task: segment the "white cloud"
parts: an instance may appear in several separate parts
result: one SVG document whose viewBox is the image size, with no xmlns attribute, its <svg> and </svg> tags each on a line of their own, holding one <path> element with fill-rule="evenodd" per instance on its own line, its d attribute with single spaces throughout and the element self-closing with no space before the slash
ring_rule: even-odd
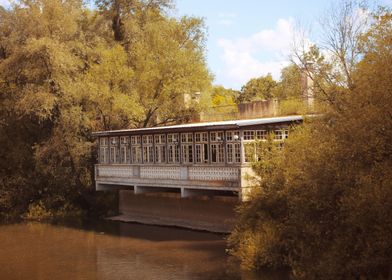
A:
<svg viewBox="0 0 392 280">
<path fill-rule="evenodd" d="M 247 37 L 235 38 L 234 39 L 222 38 L 218 40 L 218 44 L 222 51 L 222 59 L 225 65 L 225 70 L 223 70 L 217 82 L 222 83 L 221 80 L 230 81 L 230 87 L 239 88 L 250 79 L 271 73 L 276 80 L 280 77 L 280 70 L 289 63 L 288 58 L 291 48 L 293 37 L 293 32 L 294 20 L 290 18 L 288 19 L 279 19 L 273 29 L 264 29 Z"/>
</svg>

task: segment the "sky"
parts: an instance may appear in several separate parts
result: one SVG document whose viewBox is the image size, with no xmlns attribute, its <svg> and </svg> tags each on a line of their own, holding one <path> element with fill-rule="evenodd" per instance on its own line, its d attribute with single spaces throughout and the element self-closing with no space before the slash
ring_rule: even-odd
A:
<svg viewBox="0 0 392 280">
<path fill-rule="evenodd" d="M 252 78 L 259 77 L 271 73 L 274 79 L 278 80 L 280 76 L 280 70 L 289 64 L 289 60 L 295 28 L 299 24 L 311 30 L 312 37 L 306 39 L 312 42 L 316 42 L 319 35 L 319 20 L 334 3 L 340 0 L 174 0 L 176 4 L 176 9 L 173 13 L 177 17 L 185 15 L 204 18 L 207 30 L 206 57 L 208 68 L 214 76 L 214 84 L 238 90 Z M 392 8 L 392 0 L 368 0 L 370 5 L 378 4 Z M 9 6 L 9 0 L 0 0 L 0 5 Z"/>
<path fill-rule="evenodd" d="M 318 22 L 335 1 L 328 0 L 194 0 L 176 0 L 176 16 L 186 15 L 204 17 L 208 33 L 206 47 L 207 65 L 215 77 L 214 84 L 239 90 L 250 79 L 271 73 L 275 80 L 280 78 L 280 70 L 289 64 L 289 60 L 294 34 L 295 27 L 299 24 L 311 30 L 314 37 L 308 39 L 315 42 L 320 34 Z M 378 3 L 385 6 L 392 7 L 392 0 L 373 0 L 370 4 Z"/>
</svg>

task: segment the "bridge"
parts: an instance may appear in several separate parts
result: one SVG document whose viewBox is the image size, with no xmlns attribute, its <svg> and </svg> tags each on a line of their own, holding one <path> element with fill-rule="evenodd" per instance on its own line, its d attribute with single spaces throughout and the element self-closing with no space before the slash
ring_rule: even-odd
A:
<svg viewBox="0 0 392 280">
<path fill-rule="evenodd" d="M 130 203 L 134 205 L 145 198 L 137 198 L 138 195 L 155 194 L 161 194 L 166 197 L 176 195 L 180 198 L 209 197 L 232 197 L 238 200 L 246 200 L 250 187 L 247 177 L 252 174 L 251 162 L 257 160 L 256 141 L 265 141 L 271 132 L 277 144 L 281 144 L 289 135 L 290 127 L 303 121 L 302 116 L 278 117 L 188 124 L 159 127 L 105 131 L 96 132 L 93 134 L 98 140 L 99 161 L 95 166 L 96 191 L 111 191 L 120 190 L 120 199 L 119 210 L 123 213 L 130 207 Z M 140 210 L 138 215 L 142 216 L 144 211 Z"/>
</svg>

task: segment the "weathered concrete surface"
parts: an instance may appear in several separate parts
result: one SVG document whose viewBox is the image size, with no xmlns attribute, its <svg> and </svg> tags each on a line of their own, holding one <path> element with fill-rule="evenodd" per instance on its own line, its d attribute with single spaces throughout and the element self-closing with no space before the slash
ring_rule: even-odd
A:
<svg viewBox="0 0 392 280">
<path fill-rule="evenodd" d="M 132 190 L 119 190 L 119 212 L 122 214 L 110 219 L 128 222 L 136 222 L 148 224 L 185 227 L 193 229 L 227 233 L 231 231 L 234 225 L 235 217 L 235 207 L 238 203 L 238 197 L 209 197 L 205 196 L 199 197 L 181 198 L 179 193 L 150 193 L 135 195 Z"/>
</svg>

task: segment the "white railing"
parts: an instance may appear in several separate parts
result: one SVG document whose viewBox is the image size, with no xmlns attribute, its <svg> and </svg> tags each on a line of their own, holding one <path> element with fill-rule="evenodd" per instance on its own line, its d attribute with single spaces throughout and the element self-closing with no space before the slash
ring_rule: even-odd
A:
<svg viewBox="0 0 392 280">
<path fill-rule="evenodd" d="M 133 166 L 127 165 L 99 165 L 96 167 L 97 177 L 112 177 L 125 178 L 129 178 L 133 177 Z"/>
<path fill-rule="evenodd" d="M 190 181 L 191 180 L 197 180 L 218 181 L 235 181 L 239 180 L 239 168 L 237 167 L 217 167 L 208 166 L 204 167 L 190 167 L 188 173 Z"/>
<path fill-rule="evenodd" d="M 96 176 L 99 177 L 124 178 L 147 179 L 179 180 L 213 181 L 240 181 L 240 168 L 235 166 L 231 167 L 223 166 L 175 166 L 129 165 L 96 165 Z"/>
<path fill-rule="evenodd" d="M 177 166 L 141 166 L 140 169 L 140 178 L 153 179 L 172 179 L 177 180 L 181 179 L 181 168 Z"/>
</svg>

